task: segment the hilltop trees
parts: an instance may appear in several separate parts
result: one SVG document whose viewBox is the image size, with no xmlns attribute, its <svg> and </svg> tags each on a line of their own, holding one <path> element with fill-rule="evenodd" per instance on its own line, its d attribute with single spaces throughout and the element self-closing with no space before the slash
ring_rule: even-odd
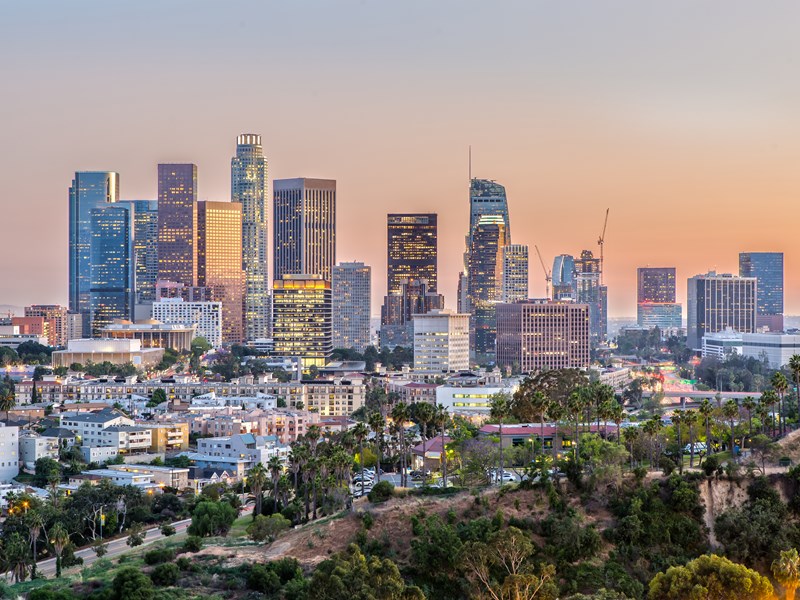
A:
<svg viewBox="0 0 800 600">
<path fill-rule="evenodd" d="M 655 600 L 773 600 L 774 590 L 768 579 L 756 572 L 742 565 L 734 563 L 724 557 L 713 555 L 704 555 L 682 566 L 670 567 L 666 572 L 660 573 L 650 582 L 648 600 Z"/>
</svg>

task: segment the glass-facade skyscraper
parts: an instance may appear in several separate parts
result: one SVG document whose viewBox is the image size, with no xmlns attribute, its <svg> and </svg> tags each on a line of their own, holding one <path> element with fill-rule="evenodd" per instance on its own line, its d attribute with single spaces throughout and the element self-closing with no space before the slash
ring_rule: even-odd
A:
<svg viewBox="0 0 800 600">
<path fill-rule="evenodd" d="M 587 304 L 589 309 L 590 334 L 594 342 L 604 341 L 607 335 L 607 288 L 601 284 L 601 267 L 599 258 L 595 258 L 592 252 L 588 250 L 583 250 L 579 259 L 575 259 L 574 288 L 574 301 L 578 303 Z"/>
<path fill-rule="evenodd" d="M 737 277 L 730 274 L 720 274 L 710 272 L 704 275 L 697 275 L 688 279 L 687 288 L 687 347 L 694 349 L 701 349 L 704 334 L 721 332 L 728 328 L 740 333 L 752 333 L 756 331 L 756 301 L 757 279 L 753 277 Z"/>
<path fill-rule="evenodd" d="M 371 267 L 361 262 L 345 262 L 334 266 L 332 274 L 332 331 L 334 348 L 353 348 L 357 351 L 363 353 L 370 344 L 371 290 Z"/>
<path fill-rule="evenodd" d="M 273 274 L 276 282 L 288 274 L 320 275 L 323 280 L 330 282 L 332 270 L 336 260 L 336 180 L 296 178 L 292 179 L 273 180 L 273 225 L 274 265 Z"/>
<path fill-rule="evenodd" d="M 682 325 L 682 316 L 681 305 L 676 302 L 676 269 L 672 267 L 643 267 L 637 269 L 637 322 L 639 326 L 646 327 L 650 329 L 657 327 L 662 330 L 673 330 L 680 329 Z"/>
<path fill-rule="evenodd" d="M 495 353 L 496 320 L 496 304 L 501 300 L 503 259 L 502 258 L 503 241 L 507 238 L 504 221 L 502 215 L 483 215 L 472 233 L 469 253 L 468 276 L 469 301 L 474 327 L 474 348 L 476 355 L 489 355 Z"/>
<path fill-rule="evenodd" d="M 743 277 L 755 277 L 757 281 L 757 328 L 768 327 L 770 331 L 784 331 L 784 257 L 782 252 L 745 252 L 739 254 L 739 274 Z"/>
<path fill-rule="evenodd" d="M 92 257 L 93 230 L 92 225 L 92 211 L 119 202 L 119 174 L 114 172 L 76 172 L 69 191 L 68 248 L 69 310 L 81 314 L 83 331 L 89 333 L 92 329 L 91 317 Z"/>
<path fill-rule="evenodd" d="M 247 340 L 252 340 L 269 337 L 271 328 L 271 311 L 268 270 L 268 166 L 261 143 L 261 136 L 256 134 L 242 134 L 237 137 L 236 156 L 231 159 L 231 200 L 242 205 L 242 252 L 245 277 L 244 306 L 244 335 Z"/>
<path fill-rule="evenodd" d="M 100 336 L 103 328 L 113 323 L 117 319 L 129 320 L 132 316 L 133 306 L 134 270 L 134 254 L 133 245 L 134 217 L 132 207 L 126 203 L 114 203 L 92 209 L 90 214 L 91 234 L 90 261 L 90 329 L 94 337 Z"/>
<path fill-rule="evenodd" d="M 123 203 L 130 205 L 133 209 L 134 217 L 134 263 L 135 277 L 134 300 L 135 304 L 152 304 L 155 298 L 155 286 L 158 276 L 158 202 L 154 200 L 127 200 Z"/>
<path fill-rule="evenodd" d="M 572 255 L 562 254 L 554 258 L 552 273 L 552 300 L 570 300 L 573 298 L 574 290 L 575 259 Z"/>
<path fill-rule="evenodd" d="M 158 164 L 158 279 L 176 282 L 188 287 L 195 286 L 197 281 L 197 167 L 193 164 Z"/>
<path fill-rule="evenodd" d="M 437 250 L 438 246 L 437 215 L 432 213 L 429 214 L 387 214 L 387 295 L 399 293 L 403 281 L 411 279 L 427 279 L 430 292 L 435 292 L 437 288 Z"/>
<path fill-rule="evenodd" d="M 325 365 L 332 352 L 332 319 L 331 284 L 317 275 L 287 274 L 274 282 L 273 293 L 274 321 L 273 326 L 274 354 L 278 356 L 298 356 L 303 360 L 303 370 L 313 366 L 320 367 Z"/>
</svg>

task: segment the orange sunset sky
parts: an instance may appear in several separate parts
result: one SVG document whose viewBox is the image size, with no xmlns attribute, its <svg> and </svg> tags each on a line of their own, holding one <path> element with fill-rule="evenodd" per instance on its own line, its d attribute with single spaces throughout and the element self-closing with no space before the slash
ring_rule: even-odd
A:
<svg viewBox="0 0 800 600">
<path fill-rule="evenodd" d="M 18 2 L 0 7 L 0 176 L 1 304 L 67 303 L 67 190 L 75 170 L 118 170 L 124 199 L 155 198 L 157 162 L 196 162 L 201 199 L 228 200 L 231 158 L 239 132 L 261 133 L 272 178 L 304 176 L 338 180 L 338 260 L 362 260 L 373 266 L 373 314 L 378 314 L 385 289 L 385 213 L 424 210 L 439 213 L 439 282 L 449 307 L 453 307 L 468 218 L 467 151 L 473 145 L 473 176 L 498 180 L 508 189 L 513 242 L 531 245 L 531 296 L 544 295 L 544 279 L 532 246 L 537 243 L 550 268 L 554 254 L 595 250 L 606 207 L 610 209 L 605 255 L 610 317 L 635 315 L 636 266 L 677 266 L 679 301 L 685 301 L 686 278 L 709 269 L 736 273 L 739 251 L 785 251 L 787 314 L 800 314 L 800 240 L 796 234 L 800 194 L 800 52 L 800 4 L 793 2 L 616 1 L 585 3 L 543 1 L 475 2 L 464 0 L 382 2 L 282 1 L 254 2 Z"/>
</svg>

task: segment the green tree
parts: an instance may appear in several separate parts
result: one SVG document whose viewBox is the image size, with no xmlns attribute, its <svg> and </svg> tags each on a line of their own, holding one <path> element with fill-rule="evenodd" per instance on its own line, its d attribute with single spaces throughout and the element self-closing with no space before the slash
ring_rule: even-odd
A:
<svg viewBox="0 0 800 600">
<path fill-rule="evenodd" d="M 62 557 L 65 549 L 70 542 L 70 538 L 69 534 L 63 525 L 58 520 L 50 529 L 48 537 L 56 555 L 56 577 L 61 578 L 62 561 Z"/>
<path fill-rule="evenodd" d="M 154 596 L 154 592 L 153 583 L 150 578 L 136 567 L 124 567 L 117 572 L 112 584 L 113 596 L 115 600 L 152 600 Z"/>
<path fill-rule="evenodd" d="M 192 513 L 192 522 L 188 529 L 189 535 L 194 536 L 205 537 L 217 535 L 226 535 L 236 518 L 236 511 L 228 502 L 222 501 L 203 500 L 197 504 Z"/>
<path fill-rule="evenodd" d="M 779 557 L 772 562 L 771 569 L 775 580 L 783 587 L 785 600 L 794 600 L 797 588 L 800 587 L 800 557 L 796 548 L 792 548 L 781 552 Z"/>
<path fill-rule="evenodd" d="M 368 427 L 363 423 L 359 421 L 353 429 L 353 434 L 359 446 L 359 464 L 361 476 L 361 495 L 364 496 L 364 472 L 365 464 L 364 455 L 364 442 L 368 435 L 369 431 Z"/>
<path fill-rule="evenodd" d="M 263 490 L 268 478 L 268 474 L 263 464 L 259 462 L 251 468 L 247 476 L 247 481 L 249 484 L 251 493 L 253 494 L 255 501 L 254 509 L 252 514 L 254 521 L 257 516 L 262 514 Z"/>
<path fill-rule="evenodd" d="M 405 423 L 409 417 L 408 405 L 402 402 L 399 402 L 392 407 L 391 416 L 393 421 L 398 426 L 398 430 L 400 451 L 401 479 L 400 487 L 407 487 L 407 460 L 408 454 L 406 446 L 405 431 Z M 363 493 L 363 475 L 362 477 L 362 495 Z"/>
<path fill-rule="evenodd" d="M 14 408 L 16 402 L 14 389 L 4 386 L 0 391 L 0 411 L 5 412 L 5 420 L 8 420 L 10 410 Z"/>
<path fill-rule="evenodd" d="M 796 400 L 798 419 L 800 419 L 800 355 L 794 354 L 790 359 L 789 364 L 789 368 L 792 374 L 796 388 Z"/>
<path fill-rule="evenodd" d="M 142 545 L 146 536 L 146 531 L 141 523 L 133 523 L 128 531 L 129 535 L 125 543 L 131 548 Z"/>
<path fill-rule="evenodd" d="M 378 465 L 376 471 L 376 483 L 381 481 L 381 472 L 382 452 L 383 438 L 385 427 L 385 420 L 381 412 L 376 411 L 371 413 L 368 418 L 368 424 L 374 434 L 375 446 L 376 454 L 378 458 Z"/>
<path fill-rule="evenodd" d="M 648 600 L 773 600 L 774 590 L 768 579 L 757 572 L 718 555 L 704 555 L 682 566 L 674 566 L 656 576 L 650 583 Z"/>
<path fill-rule="evenodd" d="M 771 384 L 778 396 L 778 404 L 779 408 L 778 413 L 780 418 L 779 423 L 779 430 L 781 436 L 785 433 L 784 404 L 784 398 L 789 388 L 789 382 L 781 371 L 776 371 L 771 378 Z"/>
<path fill-rule="evenodd" d="M 247 532 L 252 540 L 260 543 L 265 541 L 270 543 L 274 541 L 280 533 L 286 530 L 291 526 L 291 522 L 280 514 L 274 514 L 268 517 L 263 515 L 258 515 L 252 523 L 247 528 Z"/>
<path fill-rule="evenodd" d="M 161 388 L 157 388 L 153 393 L 150 402 L 147 404 L 152 404 L 152 406 L 157 406 L 167 401 L 167 396 L 165 390 Z"/>
<path fill-rule="evenodd" d="M 735 432 L 734 421 L 739 415 L 739 407 L 737 401 L 733 399 L 729 399 L 724 405 L 722 411 L 723 416 L 727 419 L 729 424 L 730 450 L 732 458 L 735 462 L 738 459 L 735 451 Z"/>
</svg>

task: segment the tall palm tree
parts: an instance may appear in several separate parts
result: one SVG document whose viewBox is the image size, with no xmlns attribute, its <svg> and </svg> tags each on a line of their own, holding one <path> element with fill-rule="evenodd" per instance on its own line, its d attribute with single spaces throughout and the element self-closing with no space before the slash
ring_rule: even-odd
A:
<svg viewBox="0 0 800 600">
<path fill-rule="evenodd" d="M 675 425 L 678 450 L 678 462 L 679 474 L 683 474 L 683 450 L 681 426 L 684 421 L 684 411 L 677 409 L 673 411 L 672 421 L 674 426 Z"/>
<path fill-rule="evenodd" d="M 714 410 L 713 406 L 708 398 L 704 398 L 701 402 L 697 410 L 704 423 L 706 438 L 706 453 L 708 456 L 712 451 L 711 436 L 711 420 Z"/>
<path fill-rule="evenodd" d="M 738 461 L 735 452 L 735 440 L 734 421 L 739 415 L 739 406 L 736 400 L 732 399 L 728 399 L 723 407 L 722 412 L 723 416 L 728 420 L 730 432 L 730 447 L 731 455 L 734 461 Z"/>
<path fill-rule="evenodd" d="M 353 429 L 353 434 L 359 446 L 359 458 L 360 474 L 361 494 L 363 497 L 365 484 L 364 479 L 364 440 L 368 437 L 369 430 L 363 422 L 359 422 Z"/>
<path fill-rule="evenodd" d="M 762 434 L 766 433 L 766 426 L 769 415 L 769 408 L 763 401 L 763 396 L 758 402 L 755 411 L 756 415 L 760 422 L 760 431 Z"/>
<path fill-rule="evenodd" d="M 551 447 L 553 461 L 555 461 L 557 454 L 556 436 L 560 429 L 559 423 L 566 413 L 565 406 L 560 403 L 551 400 L 546 408 L 546 417 L 556 425 L 553 433 L 553 437 Z"/>
<path fill-rule="evenodd" d="M 33 507 L 25 515 L 25 520 L 29 530 L 30 537 L 33 553 L 33 559 L 31 571 L 31 577 L 35 579 L 38 556 L 38 539 L 44 526 L 44 519 L 41 512 Z"/>
<path fill-rule="evenodd" d="M 308 429 L 305 435 L 305 438 L 309 445 L 310 450 L 313 457 L 316 457 L 318 444 L 321 437 L 321 430 L 320 426 L 316 425 L 311 425 Z"/>
<path fill-rule="evenodd" d="M 398 425 L 398 431 L 400 451 L 401 477 L 401 487 L 407 487 L 407 457 L 405 445 L 405 423 L 408 419 L 409 413 L 407 404 L 398 401 L 393 407 L 391 413 L 392 420 Z"/>
<path fill-rule="evenodd" d="M 414 411 L 417 423 L 421 429 L 422 435 L 422 442 L 423 446 L 422 451 L 422 471 L 425 472 L 425 461 L 427 449 L 428 433 L 428 428 L 434 418 L 434 409 L 432 405 L 424 402 L 414 404 Z"/>
<path fill-rule="evenodd" d="M 278 508 L 278 493 L 279 481 L 283 471 L 283 464 L 278 456 L 274 456 L 269 459 L 267 466 L 273 485 L 273 493 L 274 511 L 277 512 Z"/>
<path fill-rule="evenodd" d="M 687 426 L 689 434 L 690 454 L 690 468 L 694 468 L 695 438 L 695 433 L 694 429 L 698 421 L 698 414 L 695 410 L 689 409 L 683 413 L 683 421 Z"/>
<path fill-rule="evenodd" d="M 251 491 L 255 499 L 255 504 L 253 514 L 253 520 L 262 513 L 262 508 L 263 490 L 268 478 L 267 471 L 262 463 L 258 461 L 250 470 L 247 477 Z"/>
<path fill-rule="evenodd" d="M 621 424 L 625 418 L 625 412 L 622 404 L 621 404 L 615 400 L 610 403 L 608 418 L 615 423 L 617 431 L 617 440 L 618 444 L 622 445 L 621 434 Z"/>
<path fill-rule="evenodd" d="M 441 464 L 443 488 L 447 488 L 447 456 L 445 444 L 445 434 L 449 421 L 449 415 L 446 409 L 443 405 L 440 405 L 435 408 L 435 422 L 440 430 L 442 450 L 441 453 Z"/>
<path fill-rule="evenodd" d="M 56 521 L 49 533 L 50 542 L 56 555 L 56 577 L 60 578 L 62 569 L 61 560 L 64 550 L 70 542 L 69 534 L 63 525 L 58 521 Z"/>
<path fill-rule="evenodd" d="M 574 432 L 575 436 L 573 442 L 573 449 L 574 459 L 577 460 L 578 441 L 579 431 L 579 426 L 584 404 L 583 398 L 586 394 L 582 394 L 580 390 L 574 390 L 569 396 L 567 400 L 565 410 L 566 412 L 574 423 Z"/>
<path fill-rule="evenodd" d="M 368 416 L 368 423 L 375 436 L 375 443 L 377 459 L 376 476 L 376 482 L 381 481 L 382 446 L 385 427 L 385 420 L 381 412 L 374 411 Z"/>
<path fill-rule="evenodd" d="M 748 417 L 748 436 L 752 437 L 752 417 L 753 413 L 757 406 L 757 402 L 753 396 L 746 396 L 742 401 L 742 407 L 747 411 Z"/>
<path fill-rule="evenodd" d="M 499 392 L 492 395 L 490 402 L 490 414 L 491 418 L 497 420 L 499 425 L 500 448 L 499 465 L 499 481 L 501 485 L 503 484 L 504 466 L 503 437 L 502 426 L 504 421 L 510 413 L 511 405 L 509 394 L 503 392 Z"/>
<path fill-rule="evenodd" d="M 796 354 L 789 359 L 789 368 L 792 374 L 796 388 L 796 399 L 798 419 L 800 419 L 800 355 Z"/>
<path fill-rule="evenodd" d="M 789 388 L 789 384 L 788 381 L 781 371 L 776 371 L 771 378 L 771 384 L 778 396 L 779 416 L 779 435 L 785 435 L 785 421 L 783 417 L 784 409 L 783 403 L 784 397 Z"/>
<path fill-rule="evenodd" d="M 779 398 L 778 395 L 774 389 L 768 389 L 763 392 L 761 396 L 761 402 L 766 406 L 770 408 L 772 413 L 772 434 L 774 438 L 776 434 L 777 419 L 775 413 L 775 406 L 778 402 Z"/>
<path fill-rule="evenodd" d="M 9 415 L 9 411 L 14 408 L 15 404 L 15 395 L 14 390 L 4 386 L 0 395 L 0 411 L 5 412 L 5 420 L 8 420 Z"/>
<path fill-rule="evenodd" d="M 641 434 L 641 430 L 639 426 L 629 427 L 624 431 L 623 435 L 628 446 L 630 457 L 630 468 L 633 469 L 634 467 L 634 445 L 639 438 Z"/>
<path fill-rule="evenodd" d="M 771 566 L 771 569 L 776 580 L 784 588 L 786 600 L 794 600 L 797 588 L 800 587 L 800 556 L 797 550 L 793 548 L 789 550 L 781 551 L 779 558 L 774 560 Z"/>
<path fill-rule="evenodd" d="M 541 453 L 544 454 L 544 426 L 546 415 L 550 404 L 550 400 L 541 390 L 535 390 L 530 398 L 531 407 L 535 415 L 537 415 L 540 425 L 540 433 L 539 437 L 541 446 Z"/>
</svg>

